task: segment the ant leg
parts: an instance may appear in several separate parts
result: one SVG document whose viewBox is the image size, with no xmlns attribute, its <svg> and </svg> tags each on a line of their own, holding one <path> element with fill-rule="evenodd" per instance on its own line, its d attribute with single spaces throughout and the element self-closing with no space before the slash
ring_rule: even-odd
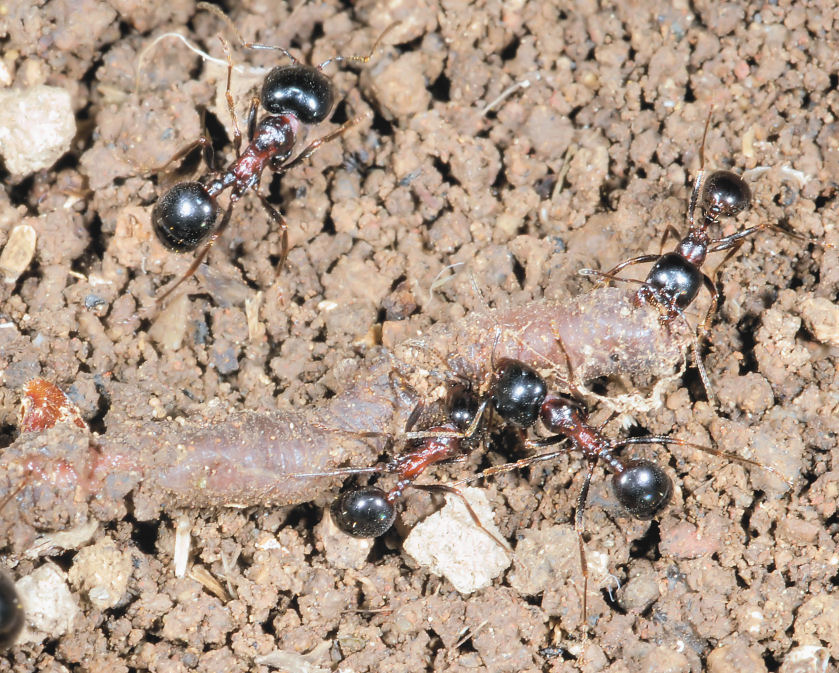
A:
<svg viewBox="0 0 839 673">
<path fill-rule="evenodd" d="M 695 225 L 695 211 L 704 182 L 705 176 L 705 146 L 710 123 L 713 112 L 713 105 L 712 105 L 705 123 L 700 148 L 700 168 L 695 179 L 689 203 L 688 214 L 688 220 L 689 230 L 693 232 Z"/>
<path fill-rule="evenodd" d="M 578 537 L 580 560 L 583 577 L 582 616 L 584 629 L 587 629 L 586 622 L 587 618 L 588 568 L 585 552 L 585 545 L 583 536 L 585 531 L 584 522 L 583 518 L 593 472 L 597 463 L 597 458 L 589 460 L 588 469 L 578 498 L 575 516 L 574 528 Z"/>
<path fill-rule="evenodd" d="M 194 151 L 198 147 L 202 147 L 202 158 L 212 172 L 216 172 L 216 168 L 214 158 L 214 153 L 211 140 L 203 134 L 195 140 L 191 142 L 174 153 L 166 162 L 159 166 L 149 169 L 145 175 L 152 175 L 163 172 L 172 164 L 178 162 Z"/>
<path fill-rule="evenodd" d="M 26 485 L 26 481 L 22 481 L 16 488 L 10 491 L 7 495 L 0 503 L 0 512 L 18 495 L 19 495 Z"/>
<path fill-rule="evenodd" d="M 711 382 L 704 364 L 704 362 L 699 351 L 699 341 L 698 337 L 694 337 L 691 344 L 691 348 L 693 355 L 695 364 L 701 380 L 703 384 L 709 404 L 713 407 L 715 398 L 712 387 Z"/>
<path fill-rule="evenodd" d="M 705 171 L 701 168 L 696 177 L 689 202 L 688 211 L 688 225 L 689 231 L 695 231 L 695 211 L 705 180 Z M 703 137 L 703 152 L 704 150 L 704 135 Z M 704 164 L 704 157 L 701 162 Z"/>
<path fill-rule="evenodd" d="M 575 378 L 573 368 L 570 357 L 564 344 L 564 342 L 553 320 L 551 323 L 551 330 L 559 346 L 564 358 L 568 375 L 567 386 L 575 396 L 582 399 L 584 396 L 574 381 Z"/>
<path fill-rule="evenodd" d="M 426 431 L 410 432 L 406 432 L 403 437 L 410 440 L 428 438 L 454 438 L 467 439 L 473 437 L 477 431 L 481 420 L 489 403 L 488 399 L 481 402 L 475 415 L 468 428 L 463 432 Z"/>
<path fill-rule="evenodd" d="M 288 227 L 284 216 L 268 202 L 266 197 L 261 194 L 258 194 L 263 206 L 271 218 L 279 227 L 282 235 L 281 244 L 282 246 L 280 259 L 277 266 L 279 274 L 284 266 L 289 252 L 288 233 Z"/>
<path fill-rule="evenodd" d="M 514 462 L 495 466 L 486 469 L 481 472 L 462 479 L 454 483 L 453 486 L 462 486 L 496 474 L 504 473 L 523 468 L 541 462 L 546 462 L 554 459 L 563 454 L 574 450 L 576 446 L 572 445 L 561 449 L 545 453 L 527 457 Z M 537 447 L 541 448 L 558 443 L 567 438 L 563 436 L 557 435 L 556 436 L 539 440 L 525 442 L 525 448 L 530 448 Z"/>
<path fill-rule="evenodd" d="M 697 339 L 701 341 L 710 330 L 710 323 L 717 310 L 719 302 L 719 293 L 714 282 L 711 277 L 703 273 L 703 283 L 711 296 L 711 302 L 706 313 L 705 318 L 700 325 L 697 334 Z M 714 278 L 719 269 L 730 257 L 736 251 L 732 250 L 714 272 Z"/>
<path fill-rule="evenodd" d="M 430 492 L 439 492 L 458 496 L 464 504 L 470 516 L 477 527 L 490 538 L 500 547 L 506 551 L 510 552 L 512 551 L 509 545 L 497 537 L 484 526 L 463 493 L 457 487 L 440 484 L 426 484 L 422 485 L 414 484 L 410 484 L 413 488 Z"/>
<path fill-rule="evenodd" d="M 682 237 L 680 233 L 673 224 L 668 224 L 663 234 L 660 243 L 659 257 L 663 254 L 664 247 L 668 239 L 672 235 L 676 240 L 680 240 Z"/>
<path fill-rule="evenodd" d="M 410 432 L 419 419 L 423 412 L 425 408 L 425 404 L 420 400 L 415 406 L 411 412 L 406 422 L 405 431 L 406 434 Z"/>
<path fill-rule="evenodd" d="M 258 96 L 253 96 L 250 103 L 247 118 L 247 133 L 248 143 L 252 142 L 256 132 L 256 123 L 258 110 L 260 103 Z"/>
<path fill-rule="evenodd" d="M 285 48 L 254 43 L 245 41 L 233 22 L 218 6 L 208 2 L 197 2 L 196 8 L 208 11 L 224 22 L 235 36 L 240 44 L 245 48 L 271 50 L 280 51 L 290 59 L 293 64 L 297 64 L 298 60 L 293 57 Z"/>
<path fill-rule="evenodd" d="M 659 443 L 663 445 L 677 445 L 696 449 L 721 458 L 753 467 L 758 467 L 779 477 L 792 490 L 795 484 L 776 468 L 750 459 L 744 458 L 734 453 L 706 446 L 667 436 L 649 436 L 645 437 L 626 438 L 614 443 L 615 447 L 633 444 L 640 444 Z"/>
<path fill-rule="evenodd" d="M 381 474 L 390 472 L 389 465 L 378 465 L 365 468 L 341 468 L 325 472 L 303 473 L 293 473 L 288 475 L 289 478 L 310 478 L 359 475 L 364 474 Z"/>
<path fill-rule="evenodd" d="M 598 433 L 602 433 L 606 425 L 607 425 L 620 414 L 616 411 L 612 411 L 608 417 L 598 426 L 597 431 Z"/>
<path fill-rule="evenodd" d="M 231 218 L 232 210 L 235 200 L 231 199 L 221 222 L 214 232 L 210 236 L 207 243 L 199 252 L 183 276 L 176 281 L 175 284 L 162 294 L 156 301 L 157 305 L 161 306 L 172 293 L 176 289 L 186 280 L 192 276 L 208 254 L 211 248 L 229 223 Z"/>
<path fill-rule="evenodd" d="M 708 253 L 732 249 L 736 252 L 739 247 L 743 243 L 743 239 L 766 229 L 771 229 L 799 241 L 805 241 L 808 239 L 797 232 L 791 231 L 772 223 L 764 223 L 743 230 L 729 236 L 709 241 Z"/>
<path fill-rule="evenodd" d="M 290 161 L 279 166 L 271 166 L 275 172 L 286 172 L 311 156 L 320 146 L 333 140 L 342 135 L 361 122 L 367 115 L 360 115 L 344 123 L 336 130 L 312 142 L 296 157 Z"/>
<path fill-rule="evenodd" d="M 626 278 L 615 276 L 614 274 L 607 272 L 602 272 L 594 269 L 586 268 L 582 268 L 577 271 L 577 274 L 583 276 L 600 278 L 602 280 L 618 282 L 622 282 L 639 285 L 643 287 L 648 286 L 648 283 L 644 280 L 632 278 Z M 646 261 L 653 261 L 659 258 L 655 256 L 649 256 L 654 259 Z"/>
<path fill-rule="evenodd" d="M 233 68 L 232 56 L 229 44 L 222 35 L 218 35 L 218 39 L 220 40 L 228 62 L 225 95 L 228 109 L 231 117 L 233 129 L 233 141 L 236 157 L 240 156 L 242 136 L 238 123 L 233 97 L 231 91 L 231 83 Z"/>
<path fill-rule="evenodd" d="M 653 262 L 657 261 L 661 256 L 649 254 L 647 255 L 638 256 L 622 262 L 606 272 L 597 272 L 597 274 L 583 274 L 586 275 L 598 275 L 605 279 L 611 276 L 614 276 L 626 267 L 637 264 Z"/>
</svg>

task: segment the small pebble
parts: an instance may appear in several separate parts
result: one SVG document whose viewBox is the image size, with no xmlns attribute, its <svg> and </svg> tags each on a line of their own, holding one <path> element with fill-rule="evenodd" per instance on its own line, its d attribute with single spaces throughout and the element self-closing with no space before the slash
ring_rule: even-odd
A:
<svg viewBox="0 0 839 673">
<path fill-rule="evenodd" d="M 367 562 L 367 558 L 375 540 L 371 538 L 357 538 L 349 536 L 337 527 L 329 510 L 327 510 L 321 522 L 315 529 L 315 533 L 319 536 L 324 548 L 324 554 L 329 564 L 335 567 L 343 569 L 361 569 Z"/>
<path fill-rule="evenodd" d="M 642 657 L 636 670 L 640 673 L 689 673 L 691 669 L 689 662 L 685 655 L 670 648 L 662 646 L 652 648 Z M 730 669 L 734 671 L 738 669 Z"/>
<path fill-rule="evenodd" d="M 803 645 L 791 649 L 787 654 L 780 668 L 780 673 L 826 673 L 830 659 L 829 653 L 826 648 L 815 645 Z"/>
<path fill-rule="evenodd" d="M 24 90 L 14 89 L 0 92 L 0 150 L 7 169 L 15 179 L 20 179 L 39 170 L 52 166 L 70 147 L 71 142 L 76 133 L 76 123 L 69 92 L 58 87 L 39 85 Z"/>
<path fill-rule="evenodd" d="M 161 312 L 149 330 L 148 335 L 164 350 L 175 351 L 181 348 L 186 332 L 188 324 L 187 320 L 190 307 L 190 302 L 187 293 L 176 295 Z"/>
<path fill-rule="evenodd" d="M 834 346 L 839 346 L 839 307 L 824 297 L 808 297 L 801 302 L 800 313 L 805 325 L 808 330 L 818 342 Z"/>
<path fill-rule="evenodd" d="M 660 594 L 658 585 L 653 574 L 650 573 L 631 578 L 617 593 L 618 597 L 618 602 L 623 609 L 630 611 L 643 612 L 658 599 Z"/>
<path fill-rule="evenodd" d="M 68 586 L 65 574 L 52 564 L 45 564 L 18 581 L 16 585 L 26 616 L 26 624 L 18 643 L 40 643 L 48 638 L 53 639 L 71 631 L 80 610 Z"/>
<path fill-rule="evenodd" d="M 729 673 L 733 672 L 742 673 L 767 673 L 767 669 L 763 660 L 755 651 L 741 643 L 737 642 L 719 647 L 709 654 L 707 660 L 707 673 Z"/>
<path fill-rule="evenodd" d="M 20 224 L 13 228 L 0 256 L 0 271 L 4 274 L 5 282 L 11 284 L 15 283 L 22 273 L 29 267 L 35 252 L 37 236 L 35 229 L 29 224 Z"/>
<path fill-rule="evenodd" d="M 446 495 L 446 506 L 414 527 L 404 542 L 403 548 L 419 565 L 427 567 L 434 574 L 443 576 L 450 581 L 457 591 L 468 594 L 487 586 L 509 566 L 511 561 L 509 553 L 483 531 L 477 528 L 462 500 L 454 495 Z M 494 536 L 501 539 L 501 534 L 492 520 L 492 512 L 483 490 L 465 487 L 462 491 L 484 527 Z"/>
</svg>

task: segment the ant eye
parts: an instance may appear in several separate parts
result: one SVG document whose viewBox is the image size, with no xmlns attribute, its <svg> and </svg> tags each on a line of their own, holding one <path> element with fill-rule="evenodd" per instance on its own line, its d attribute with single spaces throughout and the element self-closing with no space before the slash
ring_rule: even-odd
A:
<svg viewBox="0 0 839 673">
<path fill-rule="evenodd" d="M 506 421 L 521 427 L 529 427 L 535 423 L 539 415 L 540 409 L 547 394 L 547 386 L 543 378 L 534 370 L 523 363 L 512 360 L 501 361 L 497 369 L 497 378 L 493 389 L 492 400 L 498 414 Z"/>
<path fill-rule="evenodd" d="M 668 504 L 672 493 L 672 484 L 666 473 L 655 463 L 645 460 L 632 460 L 627 463 L 624 470 L 613 476 L 613 487 L 618 499 L 629 511 L 633 516 L 641 520 L 648 520 Z"/>
<path fill-rule="evenodd" d="M 0 572 L 0 649 L 4 649 L 14 644 L 24 624 L 24 613 L 13 582 L 5 573 Z"/>
<path fill-rule="evenodd" d="M 395 518 L 395 510 L 392 503 L 387 500 L 385 492 L 375 487 L 368 487 L 344 493 L 337 498 L 330 508 L 331 513 L 336 524 L 342 531 L 354 537 L 362 538 L 377 537 L 383 535 L 392 525 Z"/>
<path fill-rule="evenodd" d="M 331 82 L 323 73 L 315 68 L 299 65 L 290 65 L 275 68 L 269 72 L 264 81 L 261 96 L 262 106 L 271 114 L 291 114 L 298 118 L 301 123 L 314 124 L 324 121 L 331 112 L 334 102 L 334 92 Z"/>
<path fill-rule="evenodd" d="M 707 178 L 704 184 L 702 192 L 702 199 L 703 207 L 711 214 L 717 216 L 730 217 L 738 214 L 749 206 L 751 199 L 751 192 L 747 184 L 740 176 L 728 171 L 716 171 Z"/>
<path fill-rule="evenodd" d="M 152 212 L 152 225 L 160 241 L 170 249 L 179 252 L 185 252 L 193 250 L 212 232 L 218 215 L 218 209 L 215 199 L 208 194 L 206 188 L 199 182 L 183 182 L 175 185 L 156 203 Z"/>
</svg>

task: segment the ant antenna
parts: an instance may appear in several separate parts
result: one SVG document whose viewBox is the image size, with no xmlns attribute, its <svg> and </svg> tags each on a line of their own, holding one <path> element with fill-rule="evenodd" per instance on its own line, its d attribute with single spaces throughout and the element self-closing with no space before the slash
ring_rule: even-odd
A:
<svg viewBox="0 0 839 673">
<path fill-rule="evenodd" d="M 341 56 L 335 56 L 328 59 L 317 66 L 317 70 L 322 71 L 328 65 L 333 62 L 354 62 L 365 63 L 369 62 L 385 36 L 393 29 L 401 23 L 401 21 L 395 21 L 387 26 L 384 30 L 378 37 L 371 48 L 369 52 L 366 56 L 351 56 L 347 57 Z"/>
<path fill-rule="evenodd" d="M 229 16 L 222 11 L 219 7 L 211 3 L 202 1 L 196 4 L 196 8 L 205 10 L 211 13 L 224 22 L 235 36 L 242 47 L 245 48 L 259 50 L 273 50 L 281 52 L 284 55 L 295 65 L 299 64 L 299 60 L 294 57 L 288 50 L 282 47 L 245 41 L 243 37 Z M 297 7 L 292 13 L 297 10 Z"/>
</svg>

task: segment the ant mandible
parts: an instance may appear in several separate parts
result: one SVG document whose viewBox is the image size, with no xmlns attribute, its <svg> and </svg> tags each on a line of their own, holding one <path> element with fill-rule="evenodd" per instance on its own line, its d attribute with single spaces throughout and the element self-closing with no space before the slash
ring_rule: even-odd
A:
<svg viewBox="0 0 839 673">
<path fill-rule="evenodd" d="M 392 24 L 377 38 L 368 56 L 335 56 L 315 67 L 303 64 L 282 47 L 240 41 L 245 48 L 278 50 L 292 62 L 288 65 L 275 67 L 264 78 L 260 95 L 251 99 L 246 124 L 248 145 L 241 151 L 242 138 L 231 92 L 233 64 L 229 44 L 219 35 L 228 61 L 225 97 L 233 125 L 233 141 L 236 157 L 223 171 L 216 166 L 211 141 L 204 135 L 175 154 L 163 167 L 181 159 L 199 147 L 210 171 L 198 180 L 177 183 L 157 201 L 152 212 L 152 226 L 160 241 L 171 250 L 178 252 L 194 251 L 204 243 L 186 273 L 157 300 L 161 304 L 177 287 L 194 273 L 229 223 L 234 205 L 249 190 L 256 193 L 268 215 L 281 230 L 282 246 L 278 269 L 282 269 L 288 254 L 288 228 L 284 217 L 258 190 L 262 174 L 266 167 L 277 173 L 286 172 L 312 155 L 320 146 L 337 138 L 359 123 L 364 116 L 353 117 L 335 130 L 315 140 L 292 158 L 302 126 L 321 124 L 329 117 L 335 102 L 334 85 L 322 71 L 329 63 L 347 61 L 368 62 L 383 38 L 396 24 Z M 229 189 L 229 201 L 219 223 L 218 195 Z M 199 3 L 229 23 L 229 18 L 214 7 Z M 257 122 L 257 114 L 260 104 L 268 113 Z"/>
</svg>

